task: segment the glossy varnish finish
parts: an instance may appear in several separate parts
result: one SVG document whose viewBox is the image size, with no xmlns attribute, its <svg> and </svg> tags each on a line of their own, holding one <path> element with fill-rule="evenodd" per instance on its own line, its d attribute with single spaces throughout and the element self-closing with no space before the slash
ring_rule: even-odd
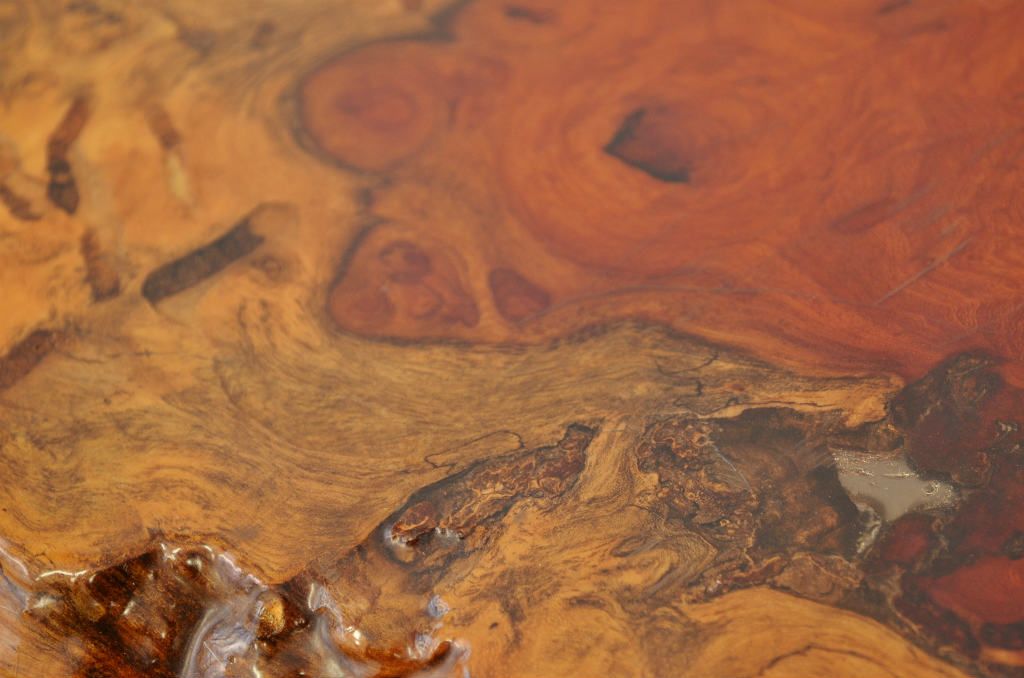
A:
<svg viewBox="0 0 1024 678">
<path fill-rule="evenodd" d="M 1024 312 L 1020 172 L 1024 127 L 1024 6 L 1008 0 L 919 2 L 469 0 L 158 2 L 8 0 L 0 12 L 0 526 L 0 675 L 62 676 L 762 676 L 1014 676 L 1024 670 Z"/>
</svg>

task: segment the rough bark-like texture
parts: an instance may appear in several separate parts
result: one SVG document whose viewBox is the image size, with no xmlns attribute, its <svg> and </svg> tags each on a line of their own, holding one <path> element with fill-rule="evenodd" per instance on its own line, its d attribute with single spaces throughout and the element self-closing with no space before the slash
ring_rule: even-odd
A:
<svg viewBox="0 0 1024 678">
<path fill-rule="evenodd" d="M 927 2 L 487 0 L 224 0 L 206 4 L 173 0 L 0 0 L 0 675 L 5 676 L 490 676 L 1014 676 L 1024 669 L 1024 377 L 1020 178 L 1024 6 L 1008 0 Z"/>
</svg>

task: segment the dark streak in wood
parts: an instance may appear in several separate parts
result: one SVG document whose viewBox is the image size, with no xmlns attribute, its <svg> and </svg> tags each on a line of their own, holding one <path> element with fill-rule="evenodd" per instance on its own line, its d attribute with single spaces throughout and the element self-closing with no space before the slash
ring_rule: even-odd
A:
<svg viewBox="0 0 1024 678">
<path fill-rule="evenodd" d="M 180 258 L 159 267 L 147 276 L 142 287 L 142 294 L 151 303 L 155 304 L 168 297 L 181 292 L 197 284 L 219 272 L 235 261 L 251 253 L 264 242 L 264 237 L 251 231 L 250 217 L 248 216 L 221 237 Z"/>
<path fill-rule="evenodd" d="M 776 657 L 751 678 L 758 678 L 785 661 L 794 657 L 805 656 L 811 652 L 832 653 L 855 657 L 863 661 L 876 665 L 880 671 L 884 671 L 887 674 L 892 675 L 891 672 L 880 666 L 875 658 L 865 654 L 846 649 L 837 649 L 814 643 L 812 643 L 795 650 L 784 653 Z"/>
<path fill-rule="evenodd" d="M 548 23 L 551 19 L 551 14 L 538 9 L 517 5 L 507 5 L 504 10 L 505 15 L 510 19 L 523 21 L 538 25 Z"/>
<path fill-rule="evenodd" d="M 48 185 L 47 194 L 52 203 L 69 214 L 74 214 L 78 207 L 80 196 L 68 157 L 69 149 L 81 133 L 91 114 L 89 98 L 83 94 L 73 100 L 65 115 L 49 139 L 47 149 L 47 167 L 50 179 Z"/>
<path fill-rule="evenodd" d="M 881 15 L 888 14 L 906 7 L 912 4 L 912 0 L 890 0 L 877 9 L 877 14 Z"/>
<path fill-rule="evenodd" d="M 86 266 L 86 281 L 90 288 L 93 300 L 98 302 L 107 300 L 117 296 L 120 291 L 120 276 L 103 251 L 97 233 L 92 229 L 88 229 L 82 236 L 80 243 L 80 250 Z"/>
<path fill-rule="evenodd" d="M 4 356 L 0 360 L 0 392 L 14 385 L 32 371 L 59 343 L 63 335 L 58 331 L 46 329 L 39 329 L 34 331 L 18 343 Z"/>
<path fill-rule="evenodd" d="M 158 104 L 154 104 L 147 110 L 147 120 L 152 131 L 159 141 L 161 146 L 165 151 L 169 151 L 173 150 L 179 146 L 181 142 L 181 136 L 171 120 L 169 114 L 163 106 Z"/>
</svg>

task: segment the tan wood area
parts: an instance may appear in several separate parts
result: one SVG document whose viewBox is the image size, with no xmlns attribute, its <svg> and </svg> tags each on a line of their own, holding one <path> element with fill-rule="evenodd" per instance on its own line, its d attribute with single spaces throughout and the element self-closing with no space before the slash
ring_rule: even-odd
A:
<svg viewBox="0 0 1024 678">
<path fill-rule="evenodd" d="M 1000 0 L 0 0 L 0 676 L 45 678 L 550 677 L 832 678 L 1019 677 L 1024 671 L 1024 232 L 1024 1 Z"/>
</svg>

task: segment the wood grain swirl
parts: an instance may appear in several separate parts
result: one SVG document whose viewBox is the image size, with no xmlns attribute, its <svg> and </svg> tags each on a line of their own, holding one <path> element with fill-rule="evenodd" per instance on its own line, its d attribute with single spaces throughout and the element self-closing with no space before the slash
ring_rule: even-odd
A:
<svg viewBox="0 0 1024 678">
<path fill-rule="evenodd" d="M 1017 3 L 911 3 L 897 9 L 866 1 L 832 4 L 745 2 L 714 8 L 688 2 L 642 2 L 598 12 L 590 2 L 538 2 L 473 2 L 421 37 L 369 44 L 326 63 L 305 80 L 299 93 L 310 138 L 338 162 L 385 177 L 376 184 L 373 213 L 410 230 L 406 238 L 441 240 L 454 256 L 478 263 L 465 282 L 485 321 L 424 326 L 413 312 L 371 324 L 332 298 L 332 312 L 339 327 L 371 336 L 489 341 L 542 341 L 607 317 L 641 317 L 713 336 L 779 360 L 859 370 L 881 366 L 915 377 L 953 351 L 982 346 L 1020 362 L 1019 260 L 1002 244 L 1013 238 L 1020 216 L 1015 180 L 1022 141 L 1019 127 L 1020 51 L 1015 29 L 1023 19 Z M 489 280 L 526 262 L 534 300 L 511 314 Z M 357 113 L 339 103 L 349 97 L 366 103 Z M 354 265 L 372 252 L 354 251 Z M 352 135 L 343 147 L 334 134 Z M 373 97 L 358 83 L 374 83 Z"/>
</svg>

